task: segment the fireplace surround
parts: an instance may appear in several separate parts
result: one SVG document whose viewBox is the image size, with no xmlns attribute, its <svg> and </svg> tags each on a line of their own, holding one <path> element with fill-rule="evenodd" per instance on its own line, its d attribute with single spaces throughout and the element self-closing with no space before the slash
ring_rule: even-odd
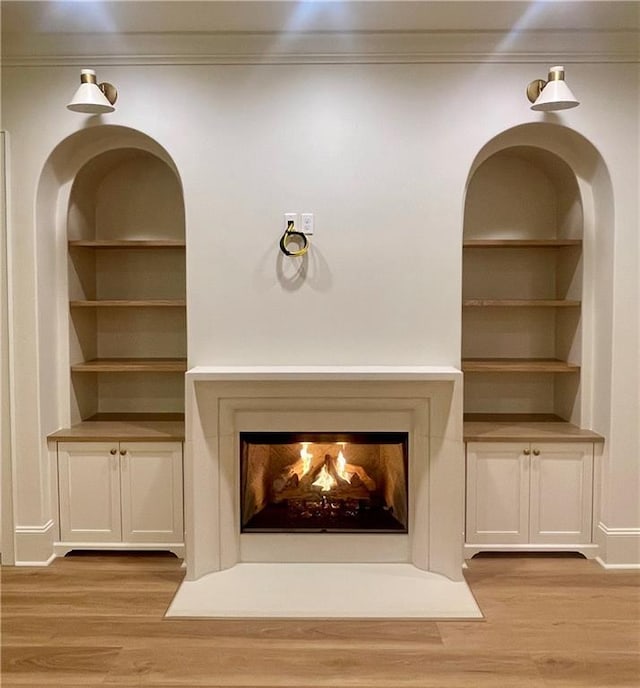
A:
<svg viewBox="0 0 640 688">
<path fill-rule="evenodd" d="M 453 581 L 462 581 L 462 557 L 464 458 L 462 435 L 461 372 L 455 368 L 438 366 L 282 367 L 202 367 L 191 368 L 187 374 L 187 418 L 185 452 L 185 500 L 186 580 L 190 581 L 245 563 L 286 564 L 359 563 L 410 564 L 419 569 L 441 574 Z M 408 477 L 406 527 L 394 533 L 359 533 L 242 532 L 240 488 L 242 478 L 240 469 L 241 433 L 406 433 L 408 440 L 407 465 Z"/>
</svg>

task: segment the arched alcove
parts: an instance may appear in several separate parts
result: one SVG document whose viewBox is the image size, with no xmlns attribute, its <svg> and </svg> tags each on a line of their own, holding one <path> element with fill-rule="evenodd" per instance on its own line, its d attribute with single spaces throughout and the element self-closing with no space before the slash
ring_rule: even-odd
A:
<svg viewBox="0 0 640 688">
<path fill-rule="evenodd" d="M 465 386 L 467 414 L 525 414 L 545 420 L 565 420 L 580 424 L 579 388 L 581 355 L 580 315 L 582 287 L 582 203 L 575 175 L 564 161 L 554 154 L 534 146 L 510 146 L 493 153 L 475 169 L 467 188 L 464 223 L 463 304 L 462 353 L 468 373 Z"/>
<path fill-rule="evenodd" d="M 561 126 L 543 123 L 515 127 L 490 141 L 476 157 L 467 182 L 463 239 L 462 367 L 465 372 L 465 439 L 467 443 L 466 554 L 495 550 L 572 550 L 593 557 L 599 549 L 592 539 L 597 518 L 600 471 L 596 447 L 608 433 L 607 406 L 611 391 L 611 319 L 612 307 L 613 203 L 611 182 L 602 157 L 585 138 Z"/>
<path fill-rule="evenodd" d="M 58 144 L 43 168 L 37 195 L 39 350 L 42 424 L 45 433 L 103 414 L 178 414 L 183 412 L 183 371 L 186 366 L 185 265 L 184 205 L 180 180 L 174 161 L 158 143 L 141 132 L 118 126 L 101 126 L 79 131 Z"/>
<path fill-rule="evenodd" d="M 605 322 L 610 317 L 612 296 L 605 275 L 611 274 L 613 200 L 608 172 L 598 151 L 583 136 L 556 124 L 540 123 L 524 125 L 502 133 L 484 146 L 474 160 L 467 183 L 464 229 L 462 357 L 465 370 L 465 412 L 470 419 L 495 414 L 527 414 L 534 418 L 565 420 L 582 427 L 594 427 L 593 397 L 597 390 L 608 386 L 601 369 L 596 374 L 594 361 L 610 370 L 610 342 L 601 331 L 594 337 L 594 322 Z"/>
</svg>

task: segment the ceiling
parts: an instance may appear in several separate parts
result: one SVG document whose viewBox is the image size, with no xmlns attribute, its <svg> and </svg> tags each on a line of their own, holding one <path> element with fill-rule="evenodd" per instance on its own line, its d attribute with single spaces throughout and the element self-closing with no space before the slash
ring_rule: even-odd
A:
<svg viewBox="0 0 640 688">
<path fill-rule="evenodd" d="M 445 31 L 496 31 L 581 30 L 601 31 L 636 30 L 640 27 L 640 2 L 592 1 L 578 0 L 566 1 L 540 0 L 525 2 L 473 0 L 408 1 L 402 0 L 316 0 L 298 1 L 212 0 L 204 1 L 180 0 L 167 1 L 147 0 L 117 1 L 67 0 L 28 1 L 2 0 L 2 33 L 140 33 L 183 32 L 206 33 L 240 32 Z"/>
</svg>

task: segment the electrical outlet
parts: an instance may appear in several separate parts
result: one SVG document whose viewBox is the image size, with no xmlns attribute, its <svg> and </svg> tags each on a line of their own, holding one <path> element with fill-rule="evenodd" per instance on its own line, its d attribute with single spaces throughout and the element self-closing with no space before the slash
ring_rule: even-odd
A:
<svg viewBox="0 0 640 688">
<path fill-rule="evenodd" d="M 301 224 L 300 231 L 306 235 L 314 235 L 314 217 L 313 213 L 301 213 Z"/>
<path fill-rule="evenodd" d="M 298 213 L 294 213 L 288 212 L 290 213 L 284 213 L 284 229 L 287 229 L 289 221 L 293 221 L 294 225 L 296 231 L 300 231 L 299 224 Z"/>
</svg>

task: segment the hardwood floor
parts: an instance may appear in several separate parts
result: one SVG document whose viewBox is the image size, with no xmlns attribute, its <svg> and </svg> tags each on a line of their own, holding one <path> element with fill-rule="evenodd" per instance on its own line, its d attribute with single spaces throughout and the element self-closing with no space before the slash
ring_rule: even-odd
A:
<svg viewBox="0 0 640 688">
<path fill-rule="evenodd" d="M 465 575 L 486 618 L 482 621 L 276 621 L 163 619 L 163 615 L 183 575 L 179 560 L 169 555 L 138 555 L 113 554 L 72 556 L 57 560 L 48 568 L 2 568 L 2 687 L 91 686 L 163 688 L 193 687 L 400 688 L 463 688 L 640 687 L 640 572 L 605 571 L 594 562 L 569 555 L 484 555 L 471 560 Z"/>
</svg>

